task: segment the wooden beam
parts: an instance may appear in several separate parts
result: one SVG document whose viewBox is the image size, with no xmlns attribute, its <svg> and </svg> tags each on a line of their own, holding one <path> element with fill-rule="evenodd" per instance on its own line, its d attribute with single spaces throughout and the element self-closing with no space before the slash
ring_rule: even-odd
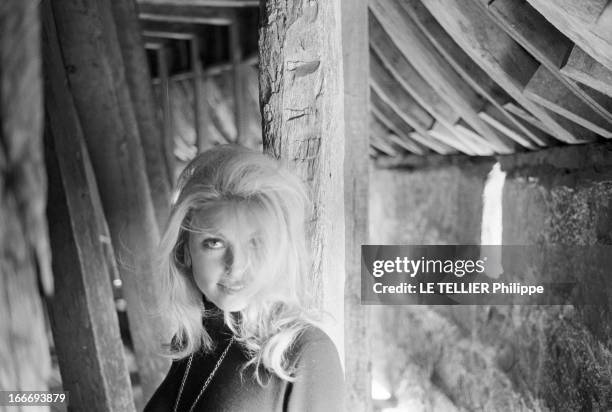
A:
<svg viewBox="0 0 612 412">
<path fill-rule="evenodd" d="M 597 90 L 605 94 L 609 97 L 612 97 L 612 71 L 594 59 L 578 46 L 574 46 L 565 64 L 561 68 L 561 73 L 595 90 Z"/>
<path fill-rule="evenodd" d="M 136 0 L 140 4 L 171 4 L 204 7 L 219 7 L 221 8 L 225 7 L 238 8 L 259 7 L 260 4 L 260 0 Z"/>
<path fill-rule="evenodd" d="M 144 30 L 142 33 L 146 38 L 156 38 L 167 39 L 180 40 L 189 41 L 193 39 L 194 35 L 192 34 L 179 32 L 163 31 Z"/>
<path fill-rule="evenodd" d="M 504 108 L 510 113 L 522 119 L 533 126 L 547 133 L 550 133 L 549 129 L 537 118 L 530 113 L 526 111 L 521 107 L 514 103 L 510 102 L 504 105 Z"/>
<path fill-rule="evenodd" d="M 370 136 L 382 140 L 395 147 L 401 148 L 401 151 L 410 151 L 411 153 L 423 155 L 425 153 L 418 144 L 413 143 L 410 139 L 400 138 L 393 130 L 388 127 L 386 123 L 377 116 L 375 111 L 371 111 L 369 125 L 371 129 L 370 132 Z"/>
<path fill-rule="evenodd" d="M 311 188 L 315 214 L 310 227 L 313 256 L 318 257 L 313 268 L 313 281 L 324 293 L 315 297 L 338 323 L 343 320 L 345 259 L 344 170 L 344 87 L 343 78 L 340 0 L 330 0 L 322 2 L 303 2 L 299 0 L 269 0 L 262 7 L 261 26 L 259 39 L 260 61 L 260 99 L 262 110 L 264 150 L 287 163 Z M 344 360 L 343 327 L 341 323 L 325 328 L 339 348 L 340 357 Z"/>
<path fill-rule="evenodd" d="M 192 70 L 194 74 L 193 81 L 194 103 L 194 112 L 196 135 L 196 144 L 199 152 L 203 151 L 207 137 L 206 128 L 212 122 L 205 104 L 206 95 L 205 85 L 202 66 L 200 58 L 200 43 L 198 37 L 194 37 L 190 43 L 190 54 L 192 66 Z"/>
<path fill-rule="evenodd" d="M 170 90 L 167 47 L 165 43 L 160 47 L 156 51 L 158 73 L 160 80 L 160 95 L 161 99 L 160 103 L 162 111 L 162 135 L 164 160 L 168 171 L 171 184 L 174 185 L 175 179 L 177 174 L 176 167 L 176 163 L 174 153 L 174 132 L 172 110 Z"/>
<path fill-rule="evenodd" d="M 138 4 L 139 15 L 138 15 L 141 20 L 155 21 L 173 23 L 201 24 L 218 25 L 222 26 L 231 24 L 233 12 L 233 9 L 228 7 L 208 7 L 196 5 L 183 5 L 167 3 L 146 3 L 142 2 Z"/>
<path fill-rule="evenodd" d="M 416 143 L 420 144 L 422 150 L 430 149 L 437 153 L 444 154 L 452 153 L 456 151 L 453 147 L 444 144 L 435 139 L 429 138 L 425 128 L 419 127 L 417 123 L 418 131 L 413 127 L 388 103 L 388 99 L 384 99 L 380 97 L 376 90 L 372 89 L 371 94 L 371 111 L 378 119 L 397 135 L 401 138 L 412 139 Z"/>
<path fill-rule="evenodd" d="M 542 65 L 536 72 L 525 88 L 524 93 L 527 97 L 543 106 L 604 137 L 608 138 L 612 138 L 612 124 L 601 116 L 582 100 L 576 97 L 557 77 L 552 75 L 548 69 Z"/>
<path fill-rule="evenodd" d="M 419 85 L 418 81 L 414 83 L 418 86 L 413 87 L 403 82 L 404 87 L 397 87 L 393 84 L 398 82 L 398 77 L 393 75 L 392 70 L 395 70 L 389 65 L 385 65 L 376 52 L 370 53 L 370 64 L 372 73 L 378 78 L 384 79 L 387 86 L 387 94 L 395 88 L 395 99 L 399 98 L 403 100 L 407 97 L 401 97 L 401 95 L 408 96 L 413 99 L 418 103 L 420 109 L 422 105 L 436 121 L 442 123 L 450 131 L 454 130 L 454 126 L 460 119 L 458 115 L 447 105 L 441 99 L 437 98 L 435 91 L 431 90 L 429 94 L 420 95 L 409 89 L 420 88 L 426 87 L 426 83 Z M 480 148 L 476 149 L 472 145 L 471 152 L 478 153 L 481 149 L 489 154 L 489 144 L 480 137 L 476 139 L 480 141 Z M 455 133 L 456 139 L 466 138 L 472 140 L 473 136 L 466 137 L 459 133 Z M 458 142 L 464 149 L 466 146 Z M 403 68 L 409 69 L 409 65 Z M 414 75 L 411 79 L 415 79 Z M 400 100 L 399 104 L 403 104 Z M 429 96 L 430 100 L 427 100 Z"/>
<path fill-rule="evenodd" d="M 453 124 L 458 121 L 459 116 L 456 112 L 429 84 L 409 62 L 401 52 L 394 44 L 379 22 L 374 15 L 370 12 L 369 19 L 370 45 L 372 49 L 370 56 L 372 63 L 381 67 L 377 70 L 386 70 L 393 76 L 394 80 L 417 100 L 419 104 L 430 112 L 435 111 L 449 123 Z"/>
<path fill-rule="evenodd" d="M 429 86 L 461 117 L 482 136 L 486 136 L 486 144 L 493 147 L 499 153 L 508 153 L 514 150 L 515 144 L 505 136 L 501 136 L 478 117 L 477 113 L 484 105 L 485 100 L 481 97 L 459 76 L 419 29 L 406 12 L 399 1 L 374 0 L 370 4 L 371 12 L 376 17 L 371 19 L 371 24 L 380 34 L 376 37 L 386 41 L 378 43 L 381 56 L 389 56 L 389 66 L 399 74 L 417 71 Z M 410 75 L 405 80 L 415 79 L 414 75 Z M 376 20 L 380 21 L 384 29 L 377 24 Z M 430 93 L 422 96 L 427 99 Z M 385 39 L 385 30 L 388 35 Z"/>
<path fill-rule="evenodd" d="M 527 99 L 521 92 L 540 65 L 496 24 L 490 19 L 484 9 L 478 4 L 457 0 L 423 0 L 423 3 L 431 13 L 472 59 L 491 75 L 494 80 L 508 92 L 512 98 L 540 119 L 553 134 L 553 136 L 567 143 L 578 143 L 591 140 L 595 138 L 591 133 L 564 121 L 557 116 L 552 115 L 541 107 Z"/>
<path fill-rule="evenodd" d="M 206 29 L 206 25 L 200 24 L 176 23 L 163 21 L 151 20 L 140 20 L 138 23 L 142 32 L 148 32 L 146 31 L 155 32 L 184 33 L 191 34 L 198 36 L 202 36 Z"/>
<path fill-rule="evenodd" d="M 93 167 L 118 261 L 128 307 L 129 325 L 145 399 L 151 396 L 165 375 L 169 362 L 159 354 L 160 343 L 170 341 L 169 330 L 162 319 L 152 319 L 150 308 L 156 308 L 162 292 L 156 282 L 151 282 L 155 250 L 160 240 L 146 174 L 146 168 L 133 108 L 125 78 L 124 64 L 116 37 L 116 30 L 109 2 L 99 2 L 95 0 L 51 0 L 64 66 L 71 69 L 66 73 Z"/>
<path fill-rule="evenodd" d="M 381 98 L 393 102 L 393 106 L 397 108 L 398 113 L 404 118 L 411 118 L 407 122 L 416 130 L 428 130 L 433 124 L 435 120 L 405 89 L 397 86 L 397 82 L 385 67 L 374 59 L 370 59 L 371 86 Z"/>
<path fill-rule="evenodd" d="M 477 154 L 478 149 L 475 150 L 474 146 L 466 141 L 466 139 L 458 138 L 456 134 L 452 131 L 445 125 L 437 121 L 433 126 L 428 132 L 428 135 L 454 148 L 460 152 L 473 156 Z"/>
<path fill-rule="evenodd" d="M 394 134 L 403 143 L 398 143 L 399 145 L 416 154 L 424 154 L 430 151 L 428 148 L 413 140 L 409 135 L 414 132 L 403 120 L 401 124 L 406 128 L 398 130 L 394 123 L 375 107 L 371 107 L 370 109 L 372 116 Z M 402 120 L 398 117 L 397 119 Z"/>
<path fill-rule="evenodd" d="M 369 65 L 363 63 L 369 59 L 368 0 L 341 0 L 342 32 L 342 51 L 344 86 L 344 111 L 345 133 L 344 157 L 345 255 L 346 274 L 344 298 L 345 377 L 346 385 L 345 409 L 357 412 L 370 412 L 372 408 L 372 400 L 362 394 L 371 392 L 371 381 L 372 348 L 368 338 L 371 328 L 371 309 L 361 304 L 361 245 L 368 243 L 369 235 L 368 211 L 369 205 L 369 139 L 368 120 L 370 95 L 369 90 Z"/>
<path fill-rule="evenodd" d="M 375 159 L 375 167 L 389 169 L 393 168 L 410 169 L 431 169 L 454 165 L 460 165 L 486 163 L 490 164 L 495 161 L 494 158 L 486 156 L 480 157 L 468 156 L 463 154 L 453 155 L 444 155 L 446 156 L 432 154 L 425 156 L 421 156 L 410 154 L 405 154 L 397 157 L 379 157 Z"/>
<path fill-rule="evenodd" d="M 374 117 L 371 114 L 369 124 L 369 128 L 370 144 L 378 150 L 389 156 L 396 156 L 405 150 L 401 147 L 398 149 L 391 141 L 389 135 L 392 133 Z"/>
<path fill-rule="evenodd" d="M 509 121 L 508 116 L 502 109 L 501 112 L 495 104 L 489 104 L 484 107 L 482 111 L 477 114 L 492 127 L 496 129 L 518 143 L 523 147 L 533 149 L 536 147 L 520 133 L 517 132 L 514 126 L 514 122 Z"/>
<path fill-rule="evenodd" d="M 539 132 L 535 134 L 530 130 L 526 128 L 512 116 L 503 110 L 503 105 L 511 100 L 510 96 L 482 69 L 462 49 L 455 41 L 442 27 L 423 4 L 418 0 L 406 0 L 401 4 L 405 11 L 409 14 L 413 21 L 427 37 L 431 43 L 455 70 L 474 90 L 493 104 L 501 115 L 505 117 L 517 134 L 525 136 L 531 142 L 526 144 L 523 138 L 516 142 L 528 148 L 533 148 L 533 143 L 540 146 L 545 143 Z"/>
<path fill-rule="evenodd" d="M 590 91 L 581 87 L 561 74 L 559 70 L 572 48 L 573 43 L 559 31 L 525 1 L 505 0 L 496 0 L 488 5 L 488 11 L 504 30 L 542 64 L 546 69 L 540 68 L 534 76 L 550 87 L 561 89 L 556 93 L 565 95 L 565 100 L 570 101 L 572 106 L 581 106 L 583 115 L 612 121 L 612 100 L 595 91 Z M 585 113 L 589 108 L 596 113 L 590 114 Z"/>
<path fill-rule="evenodd" d="M 246 139 L 246 133 L 248 126 L 248 120 L 245 107 L 247 100 L 245 93 L 245 88 L 243 76 L 242 63 L 243 54 L 241 42 L 240 27 L 237 13 L 233 12 L 232 22 L 229 28 L 229 44 L 230 56 L 232 64 L 234 103 L 234 110 L 236 129 L 237 130 L 236 143 L 243 143 Z"/>
<path fill-rule="evenodd" d="M 41 61 L 40 21 L 37 1 L 7 0 L 0 4 L 0 160 L 0 277 L 0 387 L 5 391 L 48 390 L 52 373 L 48 339 L 45 326 L 45 311 L 40 294 L 49 295 L 54 292 L 54 286 L 45 208 L 47 203 L 47 182 L 42 144 L 43 126 L 43 93 Z M 5 394 L 2 411 L 21 410 L 33 407 L 8 404 L 8 399 Z"/>
<path fill-rule="evenodd" d="M 49 179 L 48 219 L 53 251 L 53 269 L 56 285 L 55 293 L 48 301 L 49 314 L 62 380 L 63 389 L 70 392 L 70 407 L 76 410 L 105 411 L 136 411 L 112 293 L 110 276 L 113 271 L 107 265 L 116 263 L 106 259 L 102 237 L 108 238 L 108 231 L 78 117 L 69 91 L 49 0 L 42 3 L 44 27 L 45 104 L 47 113 L 46 142 L 46 161 Z"/>
<path fill-rule="evenodd" d="M 612 71 L 612 42 L 606 40 L 593 31 L 597 20 L 604 10 L 609 0 L 528 0 L 531 5 L 561 32 L 568 37 L 578 46 L 600 63 Z"/>
<path fill-rule="evenodd" d="M 171 184 L 169 172 L 164 161 L 164 149 L 161 131 L 161 126 L 151 82 L 151 76 L 145 50 L 142 48 L 143 40 L 137 18 L 136 4 L 132 1 L 112 1 L 111 5 L 122 56 L 126 68 L 125 74 L 136 117 L 146 165 L 146 171 L 157 221 L 159 229 L 164 227 L 169 214 Z"/>
</svg>

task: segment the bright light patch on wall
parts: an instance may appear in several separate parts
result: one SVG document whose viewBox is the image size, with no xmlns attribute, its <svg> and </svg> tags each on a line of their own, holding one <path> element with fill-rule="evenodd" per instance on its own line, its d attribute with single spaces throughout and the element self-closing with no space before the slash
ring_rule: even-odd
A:
<svg viewBox="0 0 612 412">
<path fill-rule="evenodd" d="M 487 178 L 483 192 L 483 203 L 481 233 L 481 245 L 501 245 L 503 228 L 502 219 L 502 208 L 503 190 L 505 181 L 506 173 L 502 171 L 499 163 L 495 163 L 492 168 Z M 503 271 L 501 264 L 501 249 L 496 248 L 499 253 L 495 256 L 491 256 L 491 251 L 487 251 L 488 262 L 487 265 L 487 274 L 492 277 L 498 277 Z"/>
<path fill-rule="evenodd" d="M 372 381 L 372 385 L 371 389 L 372 399 L 377 400 L 387 400 L 391 398 L 391 394 L 381 383 L 374 379 Z"/>
</svg>

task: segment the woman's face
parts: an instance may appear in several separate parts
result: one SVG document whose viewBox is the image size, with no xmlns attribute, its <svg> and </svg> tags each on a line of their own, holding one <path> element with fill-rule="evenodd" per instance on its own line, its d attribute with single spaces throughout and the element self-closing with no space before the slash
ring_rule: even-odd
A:
<svg viewBox="0 0 612 412">
<path fill-rule="evenodd" d="M 227 203 L 214 209 L 195 213 L 190 224 L 197 230 L 190 232 L 188 244 L 192 265 L 192 273 L 196 284 L 205 297 L 223 311 L 234 312 L 244 309 L 265 286 L 268 280 L 259 270 L 261 266 L 258 260 L 258 249 L 261 245 L 261 223 L 245 210 L 247 206 L 237 203 Z"/>
</svg>

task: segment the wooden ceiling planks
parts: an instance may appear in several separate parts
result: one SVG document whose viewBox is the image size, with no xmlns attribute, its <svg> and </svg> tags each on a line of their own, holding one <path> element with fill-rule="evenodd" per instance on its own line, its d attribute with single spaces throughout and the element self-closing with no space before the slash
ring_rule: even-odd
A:
<svg viewBox="0 0 612 412">
<path fill-rule="evenodd" d="M 523 95 L 523 89 L 539 66 L 538 62 L 531 56 L 494 22 L 480 5 L 471 1 L 459 0 L 422 0 L 423 3 L 445 29 L 477 64 L 483 69 L 521 105 L 538 118 L 555 137 L 566 143 L 579 143 L 596 139 L 595 134 L 559 116 L 549 112 Z"/>
<path fill-rule="evenodd" d="M 598 134 L 606 138 L 612 138 L 612 124 L 598 113 L 592 110 L 592 107 L 586 104 L 583 100 L 578 98 L 554 76 L 543 66 L 541 66 L 527 85 L 524 91 L 525 95 L 537 103 Z"/>
<path fill-rule="evenodd" d="M 477 113 L 485 105 L 485 99 L 478 95 L 461 77 L 436 50 L 402 7 L 399 1 L 375 0 L 370 2 L 370 9 L 376 20 L 381 23 L 392 42 L 386 47 L 381 43 L 381 56 L 393 51 L 397 54 L 403 55 L 404 59 L 396 59 L 401 66 L 411 65 L 437 93 L 441 98 L 449 104 L 460 117 L 476 131 L 485 146 L 493 146 L 496 153 L 508 153 L 514 151 L 516 144 L 504 135 L 500 135 L 480 118 Z M 409 57 L 411 63 L 406 63 Z"/>
<path fill-rule="evenodd" d="M 389 104 L 410 124 L 417 130 L 427 130 L 434 124 L 435 120 L 406 90 L 397 86 L 396 81 L 391 74 L 380 64 L 374 59 L 370 59 L 371 86 L 380 97 Z"/>
<path fill-rule="evenodd" d="M 612 70 L 612 41 L 604 39 L 597 34 L 597 22 L 600 16 L 604 14 L 609 0 L 528 0 L 531 5 L 550 22 L 568 37 L 577 45 L 590 55 L 609 69 Z"/>
<path fill-rule="evenodd" d="M 417 127 L 414 127 L 398 114 L 395 109 L 379 96 L 376 90 L 372 89 L 370 96 L 371 111 L 382 123 L 397 134 L 401 138 L 411 139 L 422 146 L 440 154 L 447 154 L 456 153 L 456 149 L 440 142 L 435 139 L 429 138 L 427 130 L 415 123 L 412 123 Z"/>
<path fill-rule="evenodd" d="M 478 65 L 461 48 L 436 20 L 422 3 L 418 0 L 406 0 L 401 3 L 404 9 L 427 37 L 431 43 L 464 80 L 477 92 L 489 101 L 489 104 L 493 105 L 494 109 L 483 108 L 488 114 L 498 119 L 505 117 L 508 128 L 505 134 L 524 147 L 533 150 L 536 146 L 544 146 L 547 139 L 539 132 L 535 132 L 527 128 L 503 109 L 503 105 L 513 99 Z"/>
<path fill-rule="evenodd" d="M 559 31 L 525 1 L 507 0 L 495 0 L 486 8 L 495 21 L 516 41 L 541 63 L 540 67 L 534 74 L 525 90 L 528 97 L 555 112 L 570 119 L 607 138 L 609 133 L 606 129 L 611 126 L 612 116 L 612 101 L 598 92 L 580 87 L 560 73 L 559 69 L 572 48 L 573 43 Z"/>
<path fill-rule="evenodd" d="M 612 71 L 594 59 L 578 46 L 574 46 L 567 60 L 560 70 L 562 74 L 576 81 L 588 86 L 605 94 L 609 97 L 612 97 Z"/>
</svg>

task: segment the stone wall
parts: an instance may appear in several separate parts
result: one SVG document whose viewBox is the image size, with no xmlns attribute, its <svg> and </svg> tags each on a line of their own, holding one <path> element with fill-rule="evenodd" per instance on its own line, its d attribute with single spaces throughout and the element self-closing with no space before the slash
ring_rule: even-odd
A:
<svg viewBox="0 0 612 412">
<path fill-rule="evenodd" d="M 594 306 L 577 307 L 571 306 L 384 306 L 374 307 L 377 328 L 373 346 L 373 376 L 393 393 L 400 409 L 413 411 L 440 410 L 505 410 L 599 411 L 612 409 L 612 345 L 610 297 L 607 293 L 607 301 Z M 536 153 L 508 156 L 500 159 L 502 168 L 507 174 L 503 195 L 503 244 L 542 245 L 557 243 L 576 245 L 610 244 L 612 232 L 612 160 L 608 160 L 609 146 L 588 146 L 544 150 Z M 472 244 L 480 242 L 483 187 L 493 162 L 471 162 L 421 170 L 373 170 L 371 178 L 371 244 Z"/>
</svg>

